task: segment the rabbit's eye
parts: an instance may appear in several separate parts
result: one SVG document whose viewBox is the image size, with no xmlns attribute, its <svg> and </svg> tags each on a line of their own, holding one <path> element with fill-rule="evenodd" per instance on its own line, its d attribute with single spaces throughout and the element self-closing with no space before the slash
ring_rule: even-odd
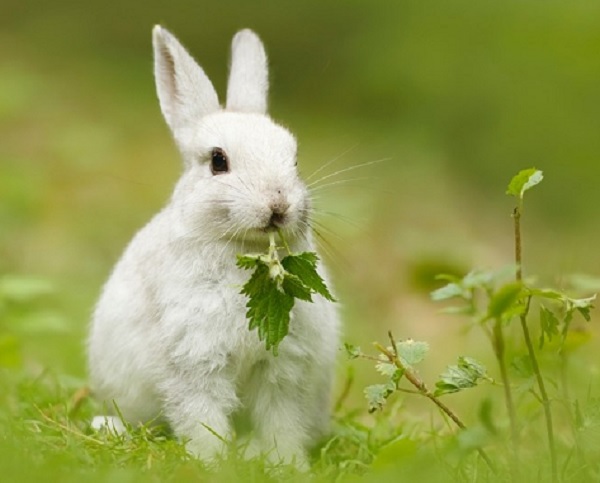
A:
<svg viewBox="0 0 600 483">
<path fill-rule="evenodd" d="M 229 164 L 227 156 L 225 152 L 220 148 L 213 148 L 211 156 L 211 171 L 213 175 L 221 174 L 229 172 Z"/>
</svg>

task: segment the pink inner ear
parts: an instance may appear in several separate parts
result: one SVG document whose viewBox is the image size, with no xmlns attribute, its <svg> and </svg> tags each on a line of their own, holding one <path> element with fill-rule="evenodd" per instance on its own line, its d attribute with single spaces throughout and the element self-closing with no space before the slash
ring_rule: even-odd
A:
<svg viewBox="0 0 600 483">
<path fill-rule="evenodd" d="M 155 62 L 155 76 L 157 91 L 162 112 L 169 126 L 173 132 L 181 128 L 187 127 L 204 116 L 216 111 L 220 108 L 216 91 L 202 69 L 194 60 L 174 36 L 164 29 L 156 27 L 153 33 Z"/>
</svg>

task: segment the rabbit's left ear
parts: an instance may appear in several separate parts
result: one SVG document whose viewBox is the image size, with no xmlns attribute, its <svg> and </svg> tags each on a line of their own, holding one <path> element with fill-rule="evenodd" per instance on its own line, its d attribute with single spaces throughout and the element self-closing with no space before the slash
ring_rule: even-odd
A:
<svg viewBox="0 0 600 483">
<path fill-rule="evenodd" d="M 235 35 L 232 42 L 232 51 L 227 96 L 226 109 L 232 111 L 266 114 L 267 109 L 267 102 L 268 82 L 267 59 L 263 44 L 257 35 L 249 29 L 245 29 Z"/>
</svg>

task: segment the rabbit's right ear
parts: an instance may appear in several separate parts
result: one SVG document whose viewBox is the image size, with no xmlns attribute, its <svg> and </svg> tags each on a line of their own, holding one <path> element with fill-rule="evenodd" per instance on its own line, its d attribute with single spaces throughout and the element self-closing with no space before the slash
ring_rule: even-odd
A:
<svg viewBox="0 0 600 483">
<path fill-rule="evenodd" d="M 172 131 L 176 135 L 178 130 L 184 129 L 203 116 L 219 110 L 220 106 L 216 92 L 212 84 L 204 72 L 174 36 L 160 25 L 156 25 L 153 30 L 154 64 L 155 79 L 159 101 L 163 115 Z"/>
</svg>

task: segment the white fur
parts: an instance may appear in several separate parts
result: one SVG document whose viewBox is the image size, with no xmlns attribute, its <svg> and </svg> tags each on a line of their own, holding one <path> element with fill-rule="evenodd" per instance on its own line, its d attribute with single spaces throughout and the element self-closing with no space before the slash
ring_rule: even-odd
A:
<svg viewBox="0 0 600 483">
<path fill-rule="evenodd" d="M 232 43 L 232 54 L 227 94 L 227 109 L 232 111 L 260 113 L 265 114 L 267 110 L 267 100 L 268 82 L 267 59 L 263 44 L 255 33 L 246 29 L 236 33 Z"/>
<path fill-rule="evenodd" d="M 226 440 L 233 439 L 232 415 L 246 413 L 253 428 L 249 453 L 266 452 L 273 459 L 306 465 L 306 449 L 328 430 L 330 395 L 339 327 L 335 305 L 316 295 L 313 304 L 297 300 L 293 310 L 289 335 L 281 342 L 278 358 L 267 352 L 256 331 L 249 331 L 244 298 L 239 292 L 249 273 L 235 267 L 236 253 L 265 250 L 269 241 L 263 229 L 270 219 L 274 202 L 288 206 L 284 231 L 294 251 L 316 250 L 306 218 L 310 208 L 307 191 L 295 169 L 296 143 L 292 135 L 265 115 L 267 89 L 266 56 L 258 36 L 246 29 L 234 37 L 227 110 L 218 107 L 216 93 L 206 75 L 172 35 L 158 25 L 153 29 L 157 90 L 163 114 L 176 139 L 184 161 L 184 172 L 169 203 L 131 241 L 104 287 L 93 316 L 89 341 L 89 364 L 93 393 L 110 408 L 114 399 L 125 419 L 132 424 L 163 418 L 180 438 L 189 440 L 188 448 L 201 458 L 211 459 L 224 450 L 224 443 L 213 432 Z M 212 175 L 209 156 L 214 147 L 221 147 L 229 156 L 230 173 Z"/>
</svg>

